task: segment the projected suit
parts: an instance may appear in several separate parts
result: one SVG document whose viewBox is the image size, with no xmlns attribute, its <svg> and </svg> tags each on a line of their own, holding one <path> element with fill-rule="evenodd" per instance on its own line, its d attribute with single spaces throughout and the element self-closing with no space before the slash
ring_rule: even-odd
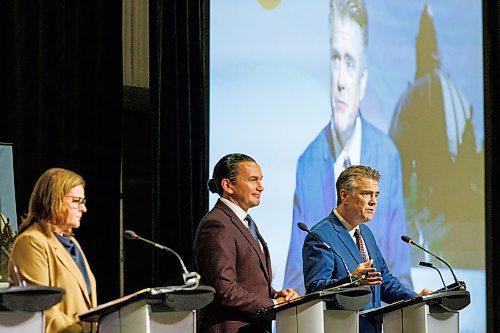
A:
<svg viewBox="0 0 500 333">
<path fill-rule="evenodd" d="M 335 159 L 331 151 L 332 135 L 329 124 L 325 127 L 308 147 L 298 160 L 294 200 L 292 232 L 287 260 L 284 284 L 293 288 L 300 294 L 305 292 L 303 283 L 301 250 L 306 234 L 295 225 L 299 222 L 304 222 L 309 228 L 329 214 L 335 206 L 337 194 L 335 189 L 334 168 Z M 373 232 L 381 251 L 394 275 L 409 284 L 411 262 L 410 253 L 400 248 L 400 236 L 406 234 L 406 228 L 404 204 L 401 179 L 401 166 L 399 154 L 390 138 L 361 117 L 362 129 L 362 137 L 361 164 L 369 166 L 380 171 L 383 176 L 379 182 L 381 190 L 380 201 L 376 215 L 371 223 L 377 225 Z"/>
<path fill-rule="evenodd" d="M 331 123 L 325 127 L 305 151 L 299 159 L 297 167 L 291 238 L 285 273 L 285 285 L 290 285 L 300 293 L 305 293 L 302 278 L 302 260 L 300 252 L 305 236 L 296 226 L 297 222 L 303 222 L 310 227 L 330 213 L 335 206 L 335 177 L 353 161 L 379 170 L 384 175 L 380 184 L 382 192 L 382 201 L 376 219 L 375 237 L 388 261 L 388 265 L 395 274 L 408 282 L 410 281 L 410 250 L 395 250 L 400 236 L 406 232 L 406 226 L 401 174 L 401 165 L 399 153 L 390 138 L 366 121 L 360 113 L 360 104 L 364 96 L 367 84 L 368 70 L 366 63 L 366 50 L 368 38 L 366 9 L 363 0 L 330 0 L 330 75 Z"/>
</svg>

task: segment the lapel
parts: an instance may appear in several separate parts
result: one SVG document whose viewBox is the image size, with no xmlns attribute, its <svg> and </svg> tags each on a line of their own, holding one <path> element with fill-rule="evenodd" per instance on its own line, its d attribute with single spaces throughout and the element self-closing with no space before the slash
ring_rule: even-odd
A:
<svg viewBox="0 0 500 333">
<path fill-rule="evenodd" d="M 363 165 L 372 166 L 379 158 L 378 154 L 374 153 L 378 151 L 374 145 L 373 138 L 374 136 L 371 125 L 360 115 L 362 125 L 361 152 L 360 160 L 360 164 Z"/>
<path fill-rule="evenodd" d="M 265 274 L 267 281 L 271 284 L 271 275 L 269 251 L 268 252 L 267 244 L 264 240 L 258 229 L 257 230 L 258 236 L 263 246 L 264 252 L 262 250 L 259 245 L 253 237 L 248 229 L 243 224 L 231 209 L 221 201 L 219 199 L 215 207 L 220 208 L 228 217 L 230 222 L 234 225 L 238 232 L 240 232 L 255 252 L 260 260 L 261 266 Z"/>
<path fill-rule="evenodd" d="M 68 253 L 64 247 L 55 236 L 51 235 L 48 239 L 49 244 L 57 258 L 61 262 L 64 267 L 68 269 L 80 286 L 80 290 L 84 296 L 89 306 L 92 307 L 92 303 L 87 291 L 87 287 L 82 274 L 80 270 L 73 259 Z M 90 271 L 89 274 L 89 279 L 90 277 Z"/>
<path fill-rule="evenodd" d="M 336 205 L 336 182 L 334 173 L 335 153 L 334 145 L 333 140 L 331 129 L 331 124 L 329 123 L 323 130 L 323 137 L 326 139 L 320 141 L 323 142 L 322 153 L 322 158 L 323 164 L 321 172 L 323 180 L 321 184 L 323 185 L 322 193 L 324 193 L 324 202 L 323 207 L 327 207 L 331 211 Z"/>
<path fill-rule="evenodd" d="M 340 221 L 332 211 L 329 218 L 333 226 L 337 233 L 337 236 L 347 249 L 355 261 L 359 264 L 365 261 L 362 259 L 360 252 L 353 241 L 351 237 Z"/>
</svg>

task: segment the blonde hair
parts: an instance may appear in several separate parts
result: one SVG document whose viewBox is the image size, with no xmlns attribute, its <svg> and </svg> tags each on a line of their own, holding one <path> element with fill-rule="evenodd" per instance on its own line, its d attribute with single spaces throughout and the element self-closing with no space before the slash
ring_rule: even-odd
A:
<svg viewBox="0 0 500 333">
<path fill-rule="evenodd" d="M 72 171 L 60 168 L 51 168 L 43 173 L 38 180 L 35 185 L 30 198 L 29 209 L 19 228 L 19 233 L 21 233 L 34 223 L 39 223 L 44 229 L 47 235 L 51 233 L 55 226 L 59 226 L 64 224 L 68 215 L 68 207 L 64 203 L 64 196 L 74 187 L 80 185 L 85 186 L 85 181 L 81 176 Z"/>
</svg>

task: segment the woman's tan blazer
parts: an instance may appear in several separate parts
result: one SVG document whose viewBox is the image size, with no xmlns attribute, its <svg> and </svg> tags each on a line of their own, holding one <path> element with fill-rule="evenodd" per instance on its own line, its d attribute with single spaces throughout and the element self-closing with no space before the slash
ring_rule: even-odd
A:
<svg viewBox="0 0 500 333">
<path fill-rule="evenodd" d="M 96 281 L 91 271 L 86 258 L 78 242 L 72 237 L 73 241 L 82 253 L 91 284 L 91 295 L 88 294 L 86 284 L 79 268 L 63 246 L 53 234 L 47 236 L 39 224 L 35 223 L 17 237 L 13 247 L 11 256 L 17 266 L 22 279 L 29 285 L 41 285 L 61 288 L 66 291 L 61 302 L 45 311 L 46 319 L 46 332 L 82 332 L 82 326 L 78 321 L 77 314 L 84 312 L 97 305 L 96 290 Z M 15 281 L 17 280 L 11 265 L 9 263 L 9 276 Z"/>
</svg>

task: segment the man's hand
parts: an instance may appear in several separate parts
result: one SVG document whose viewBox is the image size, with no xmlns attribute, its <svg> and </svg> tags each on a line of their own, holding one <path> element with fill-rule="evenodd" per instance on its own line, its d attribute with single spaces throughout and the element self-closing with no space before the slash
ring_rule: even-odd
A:
<svg viewBox="0 0 500 333">
<path fill-rule="evenodd" d="M 291 288 L 289 288 L 281 290 L 276 294 L 275 299 L 278 303 L 279 304 L 281 303 L 290 301 L 298 298 L 299 296 L 295 290 Z"/>
<path fill-rule="evenodd" d="M 433 291 L 427 288 L 424 288 L 418 295 L 419 297 L 429 295 L 429 294 L 433 293 Z"/>
<path fill-rule="evenodd" d="M 376 285 L 382 285 L 382 280 L 381 273 L 376 271 L 376 269 L 372 267 L 373 259 L 371 259 L 358 265 L 356 269 L 352 273 L 353 276 L 359 277 L 365 275 L 365 277 L 361 281 L 361 285 L 367 285 L 371 286 Z"/>
</svg>

